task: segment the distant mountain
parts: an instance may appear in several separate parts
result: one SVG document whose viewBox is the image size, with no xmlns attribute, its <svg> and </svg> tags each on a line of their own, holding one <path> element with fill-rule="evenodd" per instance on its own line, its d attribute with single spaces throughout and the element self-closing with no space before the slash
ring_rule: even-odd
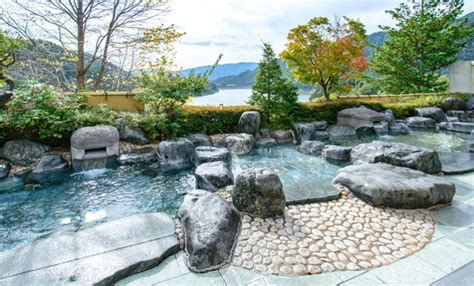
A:
<svg viewBox="0 0 474 286">
<path fill-rule="evenodd" d="M 217 66 L 210 78 L 211 81 L 228 76 L 238 75 L 243 72 L 257 68 L 258 64 L 254 62 L 240 62 L 242 63 L 221 64 Z M 201 74 L 209 70 L 213 67 L 210 65 L 206 66 L 202 66 L 183 70 L 182 73 L 186 75 L 193 71 L 196 73 Z"/>
</svg>

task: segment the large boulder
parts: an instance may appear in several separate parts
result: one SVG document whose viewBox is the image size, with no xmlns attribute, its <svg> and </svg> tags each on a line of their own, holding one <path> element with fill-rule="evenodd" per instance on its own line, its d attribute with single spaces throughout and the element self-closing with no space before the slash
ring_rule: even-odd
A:
<svg viewBox="0 0 474 286">
<path fill-rule="evenodd" d="M 322 151 L 322 157 L 327 161 L 330 163 L 337 164 L 349 162 L 351 158 L 351 152 L 352 148 L 334 145 L 326 145 Z"/>
<path fill-rule="evenodd" d="M 215 192 L 219 189 L 233 184 L 234 180 L 233 175 L 229 168 L 227 164 L 221 161 L 217 161 L 215 162 L 210 162 L 202 164 L 197 167 L 195 171 L 196 183 L 196 188 L 206 190 L 211 192 Z"/>
<path fill-rule="evenodd" d="M 378 141 L 374 141 L 370 143 L 361 144 L 353 148 L 351 152 L 351 159 L 354 164 L 373 163 L 377 163 L 381 162 L 399 166 L 406 167 L 432 174 L 439 173 L 441 170 L 441 163 L 437 153 L 432 150 L 401 143 L 397 143 Z"/>
<path fill-rule="evenodd" d="M 194 165 L 196 158 L 196 154 L 194 146 L 188 139 L 181 138 L 175 141 L 162 141 L 158 146 L 158 151 L 159 163 L 161 171 L 165 173 L 171 173 L 176 172 L 187 169 L 191 169 Z"/>
<path fill-rule="evenodd" d="M 10 170 L 11 167 L 9 162 L 8 162 L 4 160 L 0 160 L 0 179 L 2 179 L 6 177 L 8 177 Z"/>
<path fill-rule="evenodd" d="M 355 129 L 350 126 L 344 125 L 332 125 L 328 130 L 328 134 L 330 139 L 335 140 L 348 140 L 357 138 L 357 134 Z"/>
<path fill-rule="evenodd" d="M 439 126 L 442 130 L 443 129 L 454 132 L 465 133 L 471 133 L 474 128 L 474 122 L 442 122 L 444 123 L 440 123 Z"/>
<path fill-rule="evenodd" d="M 267 168 L 260 168 L 258 169 L 251 169 L 241 172 L 236 178 L 232 195 L 233 204 L 241 211 L 262 218 L 283 216 L 286 203 L 286 200 L 282 184 L 277 174 L 273 171 Z"/>
<path fill-rule="evenodd" d="M 247 153 L 251 151 L 255 144 L 255 139 L 253 135 L 244 133 L 233 133 L 229 134 L 220 134 L 211 136 L 211 140 L 213 141 L 214 145 L 227 148 L 233 153 L 238 155 L 242 155 Z"/>
<path fill-rule="evenodd" d="M 149 139 L 147 138 L 145 133 L 142 129 L 125 125 L 123 129 L 120 133 L 120 139 L 137 145 L 145 145 L 150 143 Z"/>
<path fill-rule="evenodd" d="M 371 205 L 407 209 L 426 208 L 441 204 L 447 204 L 451 202 L 455 192 L 455 186 L 444 178 L 431 175 L 418 171 L 409 168 L 399 167 L 383 163 L 365 164 L 349 166 L 339 170 L 336 176 L 333 180 L 333 183 L 345 186 L 358 197 Z"/>
<path fill-rule="evenodd" d="M 328 125 L 327 121 L 312 121 L 314 122 L 304 123 L 299 123 L 293 124 L 293 130 L 295 134 L 296 139 L 300 145 L 303 141 L 312 140 L 317 140 L 316 136 L 317 136 L 318 132 L 324 131 L 327 129 Z"/>
<path fill-rule="evenodd" d="M 416 115 L 421 117 L 430 118 L 434 120 L 438 123 L 447 121 L 447 119 L 446 115 L 442 109 L 437 107 L 428 107 L 424 108 L 417 108 L 415 109 L 415 113 Z"/>
<path fill-rule="evenodd" d="M 320 156 L 325 145 L 325 144 L 319 141 L 318 141 L 306 140 L 308 141 L 303 141 L 299 147 L 298 146 L 298 151 L 305 154 L 315 156 Z"/>
<path fill-rule="evenodd" d="M 196 148 L 196 165 L 200 165 L 201 164 L 210 162 L 221 161 L 225 163 L 226 165 L 230 166 L 232 158 L 232 156 L 230 152 L 227 148 L 222 147 L 204 146 L 200 146 Z"/>
<path fill-rule="evenodd" d="M 445 99 L 441 102 L 441 107 L 444 111 L 457 110 L 465 110 L 466 108 L 466 104 L 462 99 L 450 97 Z"/>
<path fill-rule="evenodd" d="M 239 132 L 244 133 L 251 134 L 254 136 L 258 133 L 260 126 L 260 113 L 256 111 L 247 111 L 242 114 L 238 123 L 238 128 Z"/>
<path fill-rule="evenodd" d="M 186 138 L 192 142 L 195 147 L 204 146 L 212 146 L 212 142 L 209 136 L 205 134 L 201 133 L 195 133 L 193 134 L 189 134 Z"/>
<path fill-rule="evenodd" d="M 292 131 L 288 130 L 277 130 L 270 133 L 270 137 L 271 137 L 276 140 L 277 143 L 280 144 L 289 144 L 293 143 L 293 135 Z"/>
<path fill-rule="evenodd" d="M 41 183 L 39 184 L 57 183 L 63 181 L 65 177 L 69 170 L 69 164 L 61 155 L 57 154 L 50 154 L 42 157 L 36 165 L 33 171 L 29 174 L 27 179 L 28 183 Z"/>
<path fill-rule="evenodd" d="M 10 162 L 15 165 L 27 166 L 33 163 L 48 151 L 50 150 L 50 147 L 39 143 L 26 140 L 15 140 L 6 142 L 0 150 L 0 157 Z"/>
<path fill-rule="evenodd" d="M 233 206 L 229 204 L 217 194 L 201 190 L 194 190 L 187 194 L 178 212 L 180 220 L 184 227 L 185 237 L 185 261 L 189 269 L 196 272 L 204 272 L 217 269 L 230 263 L 237 236 L 239 231 L 240 221 L 240 214 Z"/>
<path fill-rule="evenodd" d="M 409 117 L 405 119 L 405 123 L 409 128 L 420 129 L 426 129 L 430 130 L 432 129 L 436 129 L 436 121 L 433 119 L 424 117 L 416 116 L 414 117 Z"/>
<path fill-rule="evenodd" d="M 398 135 L 409 134 L 410 130 L 408 126 L 403 123 L 397 122 L 396 122 L 389 126 L 389 134 L 392 135 Z"/>
<path fill-rule="evenodd" d="M 385 114 L 383 113 L 377 112 L 368 108 L 364 106 L 350 108 L 342 110 L 337 113 L 337 125 L 343 125 L 350 126 L 356 129 L 362 126 L 370 127 L 377 122 L 381 122 L 385 120 Z"/>
</svg>

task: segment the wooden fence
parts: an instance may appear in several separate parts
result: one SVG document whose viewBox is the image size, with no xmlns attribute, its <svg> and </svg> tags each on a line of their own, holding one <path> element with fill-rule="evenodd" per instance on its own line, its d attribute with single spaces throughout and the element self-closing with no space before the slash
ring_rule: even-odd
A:
<svg viewBox="0 0 474 286">
<path fill-rule="evenodd" d="M 105 104 L 114 109 L 123 111 L 136 112 L 140 111 L 142 109 L 142 105 L 133 98 L 137 93 L 131 92 L 83 92 L 82 94 L 87 97 L 87 102 L 89 106 L 97 106 L 101 104 Z M 416 97 L 439 96 L 450 96 L 458 94 L 456 93 L 425 93 L 421 94 L 414 94 L 392 95 L 374 95 L 352 96 L 339 96 L 337 100 L 342 101 L 352 101 L 359 102 L 359 101 L 376 103 L 381 102 L 387 103 L 400 101 Z M 318 104 L 318 102 L 308 104 Z M 65 93 L 71 95 L 74 93 Z"/>
</svg>

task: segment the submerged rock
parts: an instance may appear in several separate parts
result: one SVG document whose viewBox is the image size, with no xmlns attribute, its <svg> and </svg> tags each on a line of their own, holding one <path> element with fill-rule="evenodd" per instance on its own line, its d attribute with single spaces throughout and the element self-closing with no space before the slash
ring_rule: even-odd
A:
<svg viewBox="0 0 474 286">
<path fill-rule="evenodd" d="M 238 123 L 238 128 L 239 132 L 244 133 L 250 134 L 254 136 L 258 133 L 260 126 L 260 113 L 256 111 L 247 111 L 242 114 Z"/>
<path fill-rule="evenodd" d="M 7 141 L 0 150 L 0 158 L 6 159 L 10 162 L 15 165 L 27 166 L 33 163 L 48 151 L 50 150 L 50 147 L 39 143 L 27 140 L 15 140 L 11 141 Z"/>
<path fill-rule="evenodd" d="M 434 120 L 438 123 L 442 122 L 446 122 L 447 120 L 446 116 L 444 112 L 441 108 L 435 107 L 428 107 L 424 108 L 416 108 L 414 113 L 418 116 L 426 118 L 430 118 Z"/>
<path fill-rule="evenodd" d="M 267 168 L 260 168 L 258 169 L 252 169 L 243 171 L 237 176 L 232 194 L 232 200 L 235 207 L 241 211 L 262 218 L 283 216 L 286 203 L 285 194 L 284 195 L 282 184 L 277 174 L 273 171 Z"/>
<path fill-rule="evenodd" d="M 8 177 L 10 170 L 11 166 L 10 166 L 9 162 L 8 162 L 4 160 L 0 160 L 0 179 L 2 179 L 6 177 Z"/>
<path fill-rule="evenodd" d="M 276 140 L 277 143 L 280 144 L 292 144 L 293 142 L 293 133 L 289 130 L 277 130 L 270 133 L 270 137 L 271 137 Z"/>
<path fill-rule="evenodd" d="M 193 143 L 187 139 L 182 138 L 175 141 L 162 141 L 158 146 L 158 153 L 160 168 L 162 172 L 166 173 L 175 172 L 187 169 L 191 169 L 194 165 L 196 158 L 196 154 Z"/>
<path fill-rule="evenodd" d="M 19 191 L 23 190 L 24 185 L 24 181 L 20 178 L 15 176 L 10 176 L 1 180 L 0 181 L 0 193 Z"/>
<path fill-rule="evenodd" d="M 441 172 L 441 163 L 437 153 L 432 150 L 401 143 L 395 143 L 379 141 L 374 141 L 370 143 L 361 144 L 353 148 L 351 152 L 351 159 L 354 164 L 373 163 L 377 163 L 381 162 L 399 166 L 406 167 L 432 174 Z"/>
<path fill-rule="evenodd" d="M 158 161 L 158 157 L 157 156 L 156 151 L 150 148 L 145 148 L 147 149 L 135 150 L 134 150 L 129 153 L 120 155 L 118 159 L 119 164 L 124 165 L 139 165 L 137 164 L 145 165 L 149 165 L 154 163 Z"/>
<path fill-rule="evenodd" d="M 196 188 L 206 190 L 211 192 L 215 192 L 219 189 L 234 184 L 233 175 L 229 168 L 227 164 L 221 161 L 214 162 L 210 162 L 202 164 L 197 167 L 195 171 L 196 183 Z"/>
<path fill-rule="evenodd" d="M 222 147 L 204 146 L 200 146 L 196 148 L 196 164 L 197 166 L 201 164 L 210 162 L 221 161 L 225 163 L 229 166 L 230 166 L 232 158 L 232 156 L 230 152 L 227 148 Z"/>
<path fill-rule="evenodd" d="M 29 175 L 27 180 L 29 184 L 30 183 L 48 184 L 57 183 L 65 180 L 65 176 L 69 170 L 69 165 L 67 161 L 60 155 L 56 154 L 51 155 L 47 155 L 42 157 L 35 167 L 33 171 Z"/>
<path fill-rule="evenodd" d="M 450 203 L 455 193 L 455 186 L 445 179 L 407 168 L 395 166 L 383 163 L 367 164 L 349 166 L 339 170 L 336 176 L 333 180 L 333 184 L 339 184 L 345 186 L 359 198 L 372 205 L 406 209 L 427 208 L 437 205 Z"/>
<path fill-rule="evenodd" d="M 409 117 L 405 119 L 405 123 L 409 128 L 422 129 L 436 129 L 436 122 L 434 119 L 417 116 L 413 117 Z"/>
<path fill-rule="evenodd" d="M 195 147 L 204 146 L 212 146 L 212 142 L 209 136 L 205 134 L 201 133 L 195 133 L 193 134 L 189 134 L 186 138 L 192 142 Z"/>
<path fill-rule="evenodd" d="M 344 147 L 335 145 L 326 145 L 322 151 L 322 156 L 324 159 L 330 163 L 337 164 L 348 162 L 350 161 L 351 157 L 351 152 L 352 148 L 348 147 Z"/>
<path fill-rule="evenodd" d="M 355 129 L 350 126 L 342 125 L 334 125 L 329 128 L 328 131 L 329 138 L 333 140 L 349 140 L 357 138 L 357 134 Z"/>
<path fill-rule="evenodd" d="M 190 270 L 198 272 L 204 272 L 217 269 L 230 263 L 240 224 L 240 214 L 233 206 L 229 204 L 217 194 L 201 190 L 194 190 L 187 194 L 179 210 L 178 215 L 184 227 L 185 237 L 185 262 Z"/>
<path fill-rule="evenodd" d="M 298 151 L 305 154 L 315 156 L 320 156 L 325 144 L 319 141 L 306 140 L 308 141 L 303 141 L 301 145 L 298 147 Z"/>
</svg>

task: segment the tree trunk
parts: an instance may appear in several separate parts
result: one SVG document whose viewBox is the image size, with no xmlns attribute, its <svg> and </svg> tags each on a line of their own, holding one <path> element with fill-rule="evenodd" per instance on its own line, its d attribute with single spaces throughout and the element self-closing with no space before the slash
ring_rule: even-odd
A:
<svg viewBox="0 0 474 286">
<path fill-rule="evenodd" d="M 85 88 L 85 79 L 86 75 L 84 59 L 84 44 L 85 40 L 84 29 L 84 23 L 83 4 L 83 0 L 78 0 L 78 7 L 76 12 L 77 14 L 77 44 L 78 56 L 76 68 L 76 89 L 79 91 L 83 91 Z"/>
<path fill-rule="evenodd" d="M 323 93 L 324 96 L 327 101 L 331 100 L 330 99 L 330 96 L 329 89 L 327 85 L 321 85 Z"/>
</svg>

